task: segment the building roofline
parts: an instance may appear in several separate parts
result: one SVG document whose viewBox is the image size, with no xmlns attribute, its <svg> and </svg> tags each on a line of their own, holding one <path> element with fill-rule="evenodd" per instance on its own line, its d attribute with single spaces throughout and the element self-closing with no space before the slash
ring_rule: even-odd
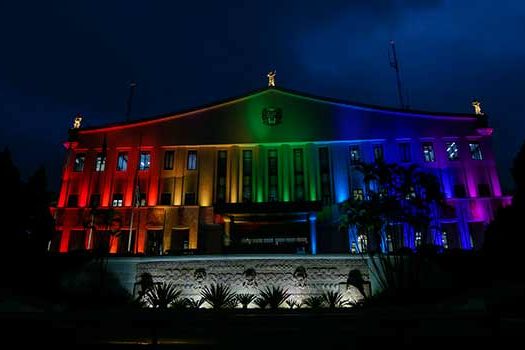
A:
<svg viewBox="0 0 525 350">
<path fill-rule="evenodd" d="M 365 110 L 373 112 L 377 111 L 416 117 L 426 117 L 442 119 L 480 119 L 476 114 L 463 113 L 435 112 L 416 110 L 409 110 L 348 101 L 346 100 L 319 96 L 290 89 L 279 87 L 266 87 L 261 89 L 253 90 L 240 96 L 227 98 L 197 107 L 170 113 L 166 113 L 150 117 L 128 121 L 111 123 L 99 126 L 85 128 L 77 130 L 81 134 L 87 134 L 104 131 L 109 131 L 146 125 L 176 119 L 208 110 L 222 107 L 234 103 L 274 90 L 300 98 L 311 100 L 324 103 L 333 104 L 344 107 Z"/>
</svg>

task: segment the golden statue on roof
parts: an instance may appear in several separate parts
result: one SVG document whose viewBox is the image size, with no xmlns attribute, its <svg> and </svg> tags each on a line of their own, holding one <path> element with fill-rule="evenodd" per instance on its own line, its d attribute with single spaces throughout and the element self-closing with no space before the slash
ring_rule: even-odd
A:
<svg viewBox="0 0 525 350">
<path fill-rule="evenodd" d="M 74 118 L 73 127 L 73 129 L 79 129 L 81 126 L 82 118 L 83 120 L 82 116 L 78 115 L 78 116 Z"/>
<path fill-rule="evenodd" d="M 476 115 L 484 115 L 481 108 L 481 104 L 478 100 L 474 100 L 472 103 L 472 105 L 474 109 Z"/>
<path fill-rule="evenodd" d="M 275 84 L 276 70 L 272 70 L 274 71 L 270 71 L 267 75 L 268 79 L 268 87 L 275 87 Z"/>
</svg>

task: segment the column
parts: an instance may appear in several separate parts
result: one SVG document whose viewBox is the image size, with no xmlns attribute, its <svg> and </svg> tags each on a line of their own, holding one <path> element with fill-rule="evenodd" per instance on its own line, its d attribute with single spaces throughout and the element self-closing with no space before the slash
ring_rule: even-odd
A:
<svg viewBox="0 0 525 350">
<path fill-rule="evenodd" d="M 317 252 L 317 241 L 316 220 L 316 213 L 310 213 L 308 216 L 308 220 L 310 228 L 310 234 L 311 254 L 316 256 Z"/>
<path fill-rule="evenodd" d="M 225 247 L 229 247 L 231 243 L 231 225 L 233 224 L 232 220 L 233 221 L 231 217 L 227 216 L 224 216 L 223 221 L 224 219 L 224 231 L 223 244 Z"/>
</svg>

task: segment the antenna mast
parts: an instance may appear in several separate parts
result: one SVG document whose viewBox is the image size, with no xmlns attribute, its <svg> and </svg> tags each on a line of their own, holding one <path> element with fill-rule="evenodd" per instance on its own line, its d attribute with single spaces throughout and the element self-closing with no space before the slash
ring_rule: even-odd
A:
<svg viewBox="0 0 525 350">
<path fill-rule="evenodd" d="M 126 121 L 130 121 L 131 112 L 132 106 L 132 102 L 134 95 L 136 86 L 136 82 L 135 81 L 131 81 L 129 85 L 129 92 L 126 109 Z"/>
<path fill-rule="evenodd" d="M 403 93 L 398 60 L 395 45 L 395 43 L 392 39 L 390 42 L 391 47 L 389 52 L 390 66 L 395 70 L 396 74 L 397 89 L 400 106 L 401 109 L 406 109 L 407 107 L 404 101 Z"/>
</svg>

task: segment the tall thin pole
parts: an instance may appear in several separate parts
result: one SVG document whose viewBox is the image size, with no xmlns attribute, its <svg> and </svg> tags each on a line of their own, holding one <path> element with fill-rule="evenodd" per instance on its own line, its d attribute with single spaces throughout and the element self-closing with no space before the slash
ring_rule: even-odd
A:
<svg viewBox="0 0 525 350">
<path fill-rule="evenodd" d="M 134 210 L 135 206 L 138 206 L 140 202 L 136 199 L 138 195 L 140 198 L 140 193 L 137 193 L 139 168 L 140 166 L 140 158 L 142 143 L 142 134 L 140 134 L 139 137 L 138 157 L 134 175 L 133 180 L 132 201 L 130 221 L 128 241 L 128 251 L 131 251 L 132 236 L 133 232 Z M 137 223 L 137 233 L 135 237 L 135 242 L 133 252 L 136 253 L 136 251 L 139 228 Z M 139 220 L 140 218 L 140 210 L 139 212 Z"/>
<path fill-rule="evenodd" d="M 127 101 L 126 110 L 126 121 L 130 121 L 132 107 L 132 103 L 135 92 L 136 86 L 137 85 L 136 82 L 132 81 L 131 80 L 129 87 L 129 93 Z"/>
<path fill-rule="evenodd" d="M 389 55 L 390 62 L 390 66 L 395 70 L 396 74 L 397 89 L 400 106 L 401 109 L 405 109 L 406 107 L 404 100 L 403 94 L 402 85 L 400 74 L 399 64 L 396 51 L 395 43 L 392 39 L 390 42 L 391 47 L 391 51 Z"/>
</svg>

